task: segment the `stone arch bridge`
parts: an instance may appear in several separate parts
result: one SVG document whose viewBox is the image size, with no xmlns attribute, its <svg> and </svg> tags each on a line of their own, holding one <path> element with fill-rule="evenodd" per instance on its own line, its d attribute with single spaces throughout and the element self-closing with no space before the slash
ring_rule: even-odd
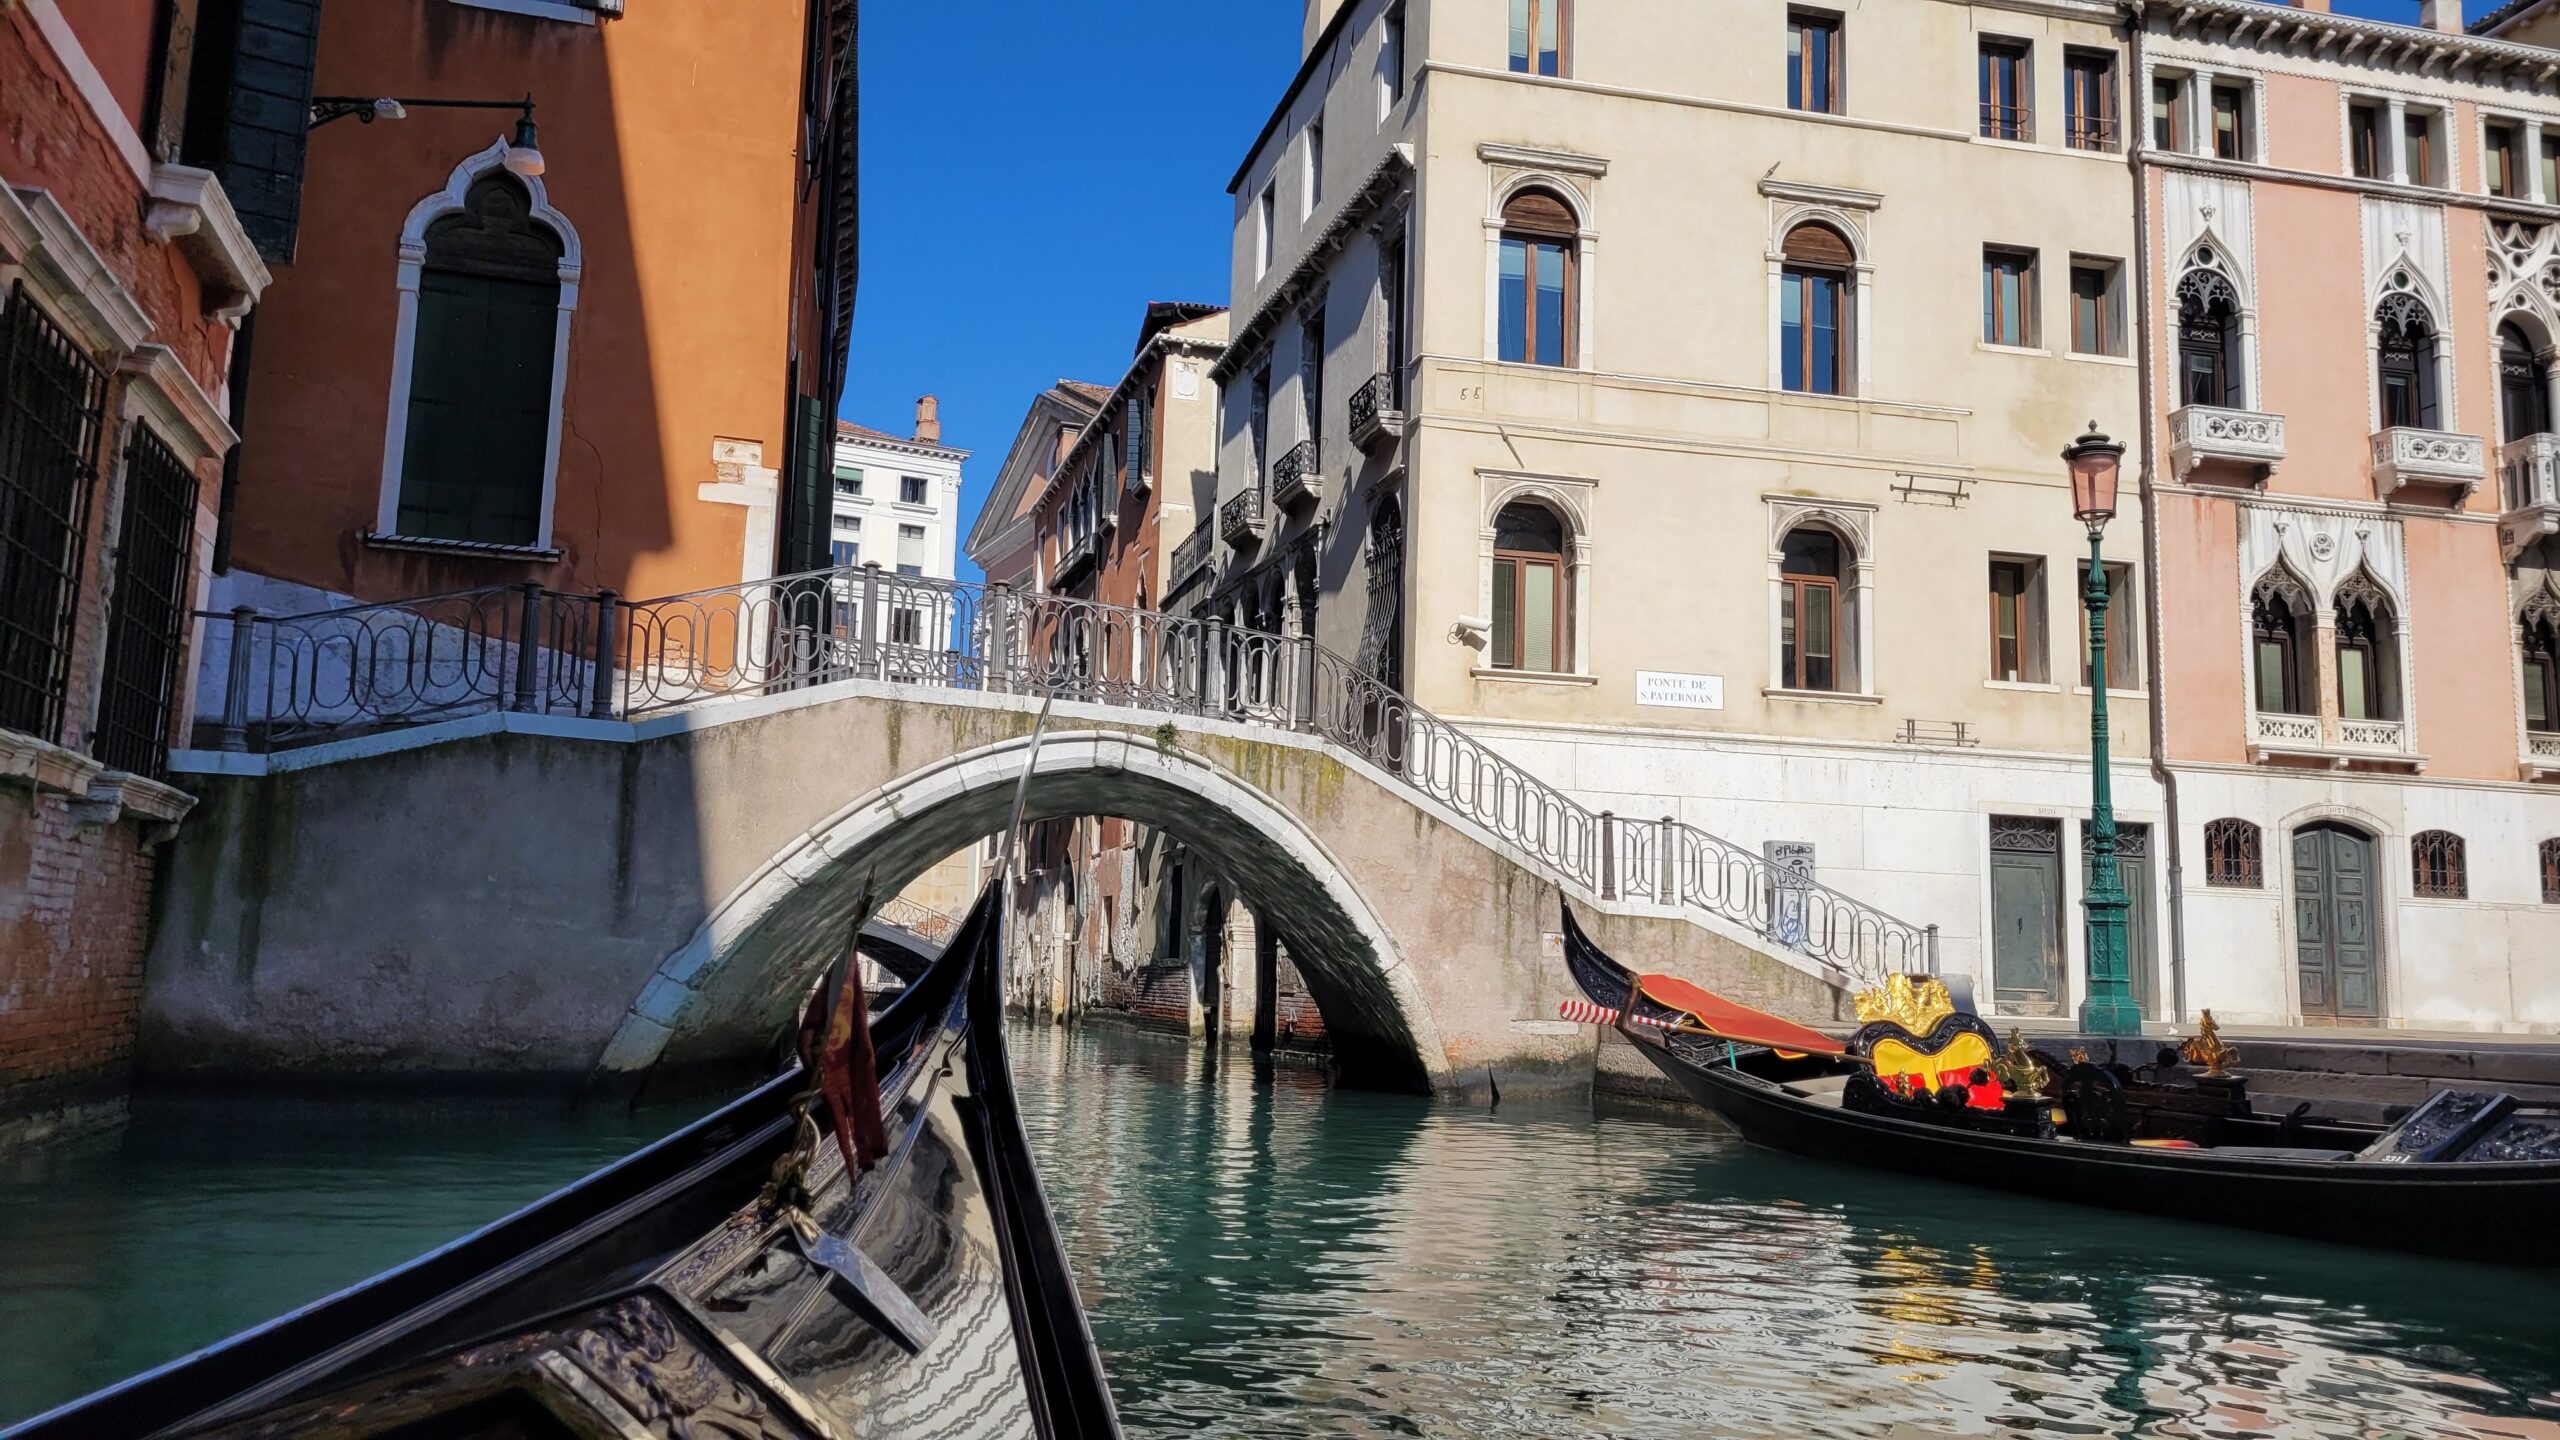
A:
<svg viewBox="0 0 2560 1440">
<path fill-rule="evenodd" d="M 1440 1090 L 1573 1088 L 1589 1083 L 1595 1037 L 1553 1017 L 1573 989 L 1550 940 L 1561 894 L 1632 964 L 1684 973 L 1731 995 L 1813 1020 L 1835 1018 L 1843 984 L 1930 963 L 1928 932 L 1773 871 L 1756 855 L 1684 826 L 1594 815 L 1310 643 L 1079 602 L 886 576 L 866 566 L 648 603 L 507 589 L 303 617 L 213 616 L 199 740 L 174 766 L 201 802 L 167 852 L 146 990 L 143 1064 L 157 1073 L 500 1079 L 634 1093 L 764 1065 L 792 1006 L 866 905 L 1003 825 L 1043 701 L 1056 704 L 1027 789 L 1031 816 L 1118 815 L 1168 832 L 1228 879 L 1289 946 L 1355 1079 Z"/>
</svg>

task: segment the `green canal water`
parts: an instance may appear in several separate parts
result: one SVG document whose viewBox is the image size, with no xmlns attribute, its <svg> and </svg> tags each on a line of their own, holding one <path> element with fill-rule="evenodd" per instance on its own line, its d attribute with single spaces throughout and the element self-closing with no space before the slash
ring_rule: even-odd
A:
<svg viewBox="0 0 2560 1440">
<path fill-rule="evenodd" d="M 1013 1042 L 1034 1139 L 1132 1435 L 1681 1436 L 2560 1436 L 2560 1279 L 2395 1258 L 1906 1182 L 1771 1156 L 1680 1117 L 1506 1104 L 1497 1111 L 1328 1088 L 1307 1072 L 1264 1073 L 1152 1036 L 1019 1028 Z M 400 1106 L 154 1097 L 124 1133 L 0 1163 L 0 1421 L 23 1416 L 365 1276 L 539 1196 L 686 1117 L 575 1117 L 484 1102 Z M 2409 1225 L 2460 1224 L 2459 1215 L 2410 1214 Z"/>
</svg>

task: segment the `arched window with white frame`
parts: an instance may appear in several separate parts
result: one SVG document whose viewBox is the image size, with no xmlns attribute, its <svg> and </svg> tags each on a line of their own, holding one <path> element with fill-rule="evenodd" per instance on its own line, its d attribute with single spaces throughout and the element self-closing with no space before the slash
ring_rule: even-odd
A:
<svg viewBox="0 0 2560 1440">
<path fill-rule="evenodd" d="M 2387 295 L 2375 313 L 2375 365 L 2378 417 L 2381 428 L 2442 429 L 2440 372 L 2442 344 L 2436 320 L 2419 297 L 2404 290 Z"/>
<path fill-rule="evenodd" d="M 1873 556 L 1866 552 L 1869 523 L 1855 508 L 1828 503 L 1819 507 L 1781 507 L 1773 532 L 1770 661 L 1772 690 L 1782 693 L 1861 695 L 1869 693 L 1869 655 L 1866 630 Z"/>
<path fill-rule="evenodd" d="M 534 551 L 550 549 L 570 320 L 577 303 L 580 251 L 575 229 L 549 204 L 541 179 L 507 171 L 502 141 L 456 167 L 446 189 L 413 207 L 400 246 L 400 300 L 378 533 L 408 541 Z"/>
</svg>

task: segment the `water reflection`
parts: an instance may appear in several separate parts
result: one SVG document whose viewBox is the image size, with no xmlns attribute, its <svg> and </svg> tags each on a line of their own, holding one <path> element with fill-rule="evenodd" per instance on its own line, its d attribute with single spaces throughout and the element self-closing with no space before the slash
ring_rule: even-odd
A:
<svg viewBox="0 0 2560 1440">
<path fill-rule="evenodd" d="M 1305 1073 L 1252 1074 L 1172 1043 L 1113 1031 L 1021 1030 L 1015 1044 L 1034 1135 L 1132 1434 L 1752 1435 L 2560 1436 L 2560 1286 L 2544 1277 L 2314 1246 L 1870 1175 L 1754 1152 L 1703 1126 L 1510 1107 L 1499 1113 L 1327 1089 Z"/>
</svg>

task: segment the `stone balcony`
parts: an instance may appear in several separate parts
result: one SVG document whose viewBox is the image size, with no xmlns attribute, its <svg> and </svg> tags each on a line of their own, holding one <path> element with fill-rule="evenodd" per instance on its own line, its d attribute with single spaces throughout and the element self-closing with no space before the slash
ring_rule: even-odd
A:
<svg viewBox="0 0 2560 1440">
<path fill-rule="evenodd" d="M 1268 517 L 1265 499 L 1260 489 L 1249 489 L 1229 498 L 1220 508 L 1220 533 L 1227 543 L 1241 549 L 1249 548 L 1259 543 L 1267 531 Z"/>
<path fill-rule="evenodd" d="M 2171 458 L 2174 472 L 2182 482 L 2202 465 L 2219 464 L 2246 468 L 2261 482 L 2281 464 L 2285 457 L 2285 419 L 2282 415 L 2192 404 L 2170 413 Z"/>
<path fill-rule="evenodd" d="M 1302 442 L 1280 456 L 1273 466 L 1272 491 L 1275 502 L 1281 507 L 1293 510 L 1303 505 L 1312 505 L 1321 499 L 1324 483 L 1317 442 L 1310 440 Z"/>
<path fill-rule="evenodd" d="M 2413 486 L 2448 487 L 2457 492 L 2455 500 L 2468 496 L 2486 477 L 2486 446 L 2482 437 L 2410 427 L 2392 427 L 2372 435 L 2372 467 L 2376 497 L 2385 502 L 2404 497 L 2402 493 Z"/>
<path fill-rule="evenodd" d="M 1380 372 L 1353 392 L 1349 400 L 1350 432 L 1353 443 L 1365 452 L 1374 453 L 1382 442 L 1391 442 L 1402 437 L 1406 419 L 1396 378 L 1392 373 Z"/>
<path fill-rule="evenodd" d="M 2512 441 L 2500 448 L 2501 506 L 2500 536 L 2505 559 L 2511 564 L 2523 550 L 2544 538 L 2560 532 L 2560 436 L 2544 433 Z"/>
<path fill-rule="evenodd" d="M 2528 731 L 2525 737 L 2521 767 L 2523 779 L 2541 781 L 2560 780 L 2560 733 Z"/>
<path fill-rule="evenodd" d="M 2285 713 L 2258 712 L 2251 717 L 2251 759 L 2340 768 L 2359 765 L 2420 769 L 2426 757 L 2409 752 L 2407 725 L 2402 721 L 2350 719 Z"/>
</svg>

